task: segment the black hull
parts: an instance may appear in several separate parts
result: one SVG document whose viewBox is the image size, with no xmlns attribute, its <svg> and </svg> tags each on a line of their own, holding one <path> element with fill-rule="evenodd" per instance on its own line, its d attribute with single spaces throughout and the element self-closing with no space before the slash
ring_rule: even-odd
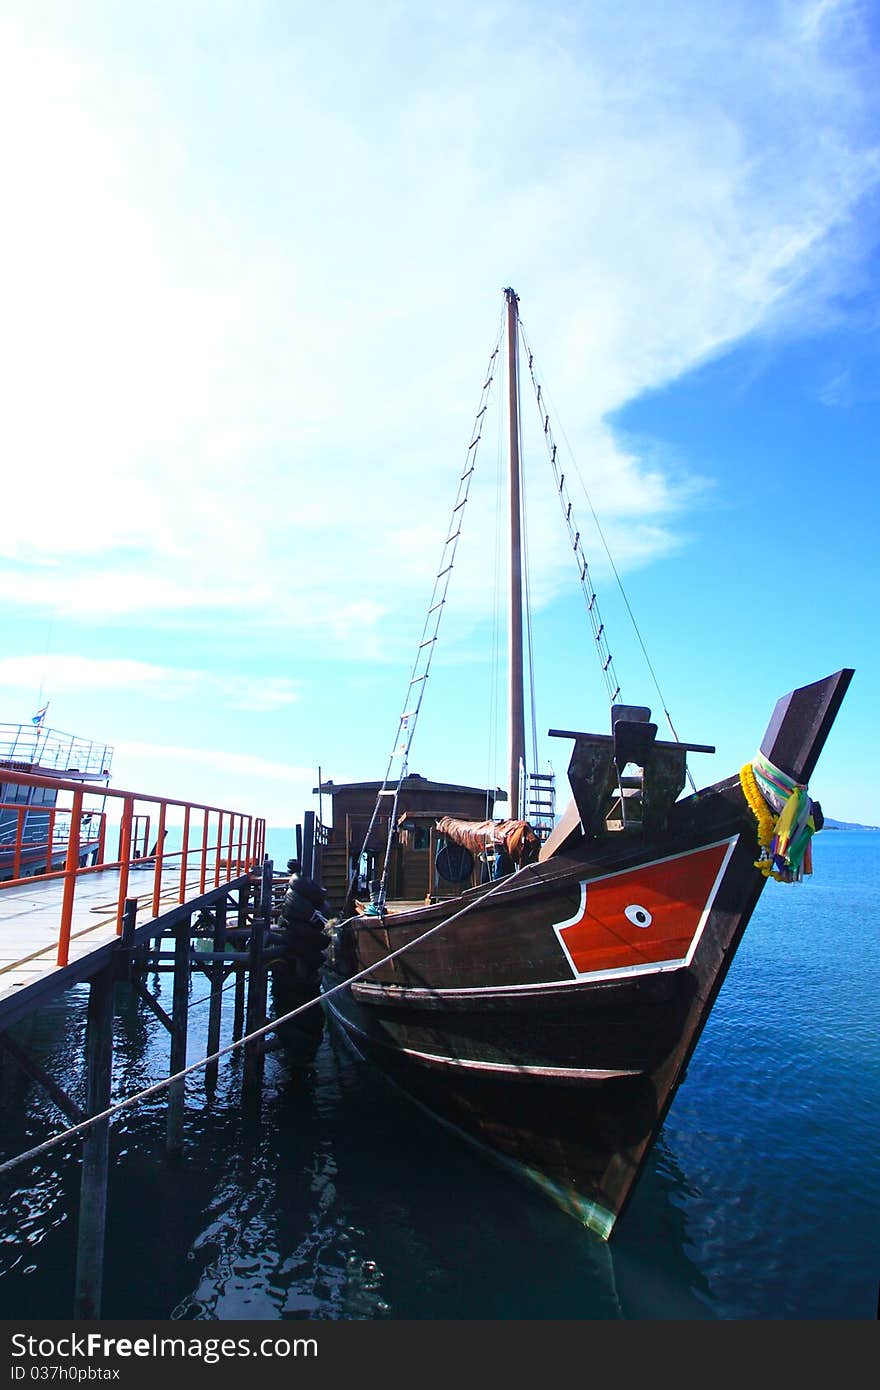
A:
<svg viewBox="0 0 880 1390">
<path fill-rule="evenodd" d="M 756 865 L 760 850 L 755 818 L 737 776 L 675 804 L 662 833 L 586 837 L 488 889 L 470 890 L 454 900 L 376 918 L 351 918 L 337 926 L 324 980 L 325 1005 L 358 1050 L 422 1105 L 534 1182 L 575 1218 L 608 1239 L 625 1205 L 674 1097 L 767 878 Z M 797 758 L 813 763 L 830 721 L 823 717 L 821 734 L 806 726 Z M 840 703 L 850 672 L 824 682 L 827 701 Z M 796 743 L 789 722 L 782 734 Z"/>
<path fill-rule="evenodd" d="M 630 981 L 596 986 L 590 989 L 577 985 L 463 1001 L 456 1007 L 445 1006 L 440 994 L 425 1003 L 363 1001 L 363 991 L 355 986 L 337 1006 L 360 1037 L 371 1038 L 377 1047 L 392 1054 L 410 1055 L 427 1069 L 503 1068 L 513 1081 L 539 1072 L 576 1083 L 583 1077 L 649 1072 L 660 1064 L 679 1038 L 693 999 L 694 980 L 689 971 L 681 971 L 642 976 Z"/>
<path fill-rule="evenodd" d="M 498 1074 L 410 1064 L 404 1054 L 385 1047 L 360 1029 L 341 995 L 329 1000 L 326 1007 L 361 1055 L 381 1069 L 389 1079 L 438 1118 L 486 1150 L 492 1158 L 537 1185 L 563 1210 L 606 1239 L 610 1235 L 618 1215 L 615 1190 L 605 1180 L 613 1163 L 635 1178 L 641 1149 L 650 1140 L 658 1124 L 657 1099 L 650 1078 L 644 1073 L 574 1082 L 520 1072 Z"/>
<path fill-rule="evenodd" d="M 456 987 L 456 975 L 469 980 L 475 951 L 487 978 L 489 950 L 479 948 L 482 934 L 498 937 L 500 926 L 487 906 L 474 909 L 458 942 L 445 938 L 445 970 L 433 961 L 433 986 L 427 988 L 418 945 L 399 959 L 398 982 L 381 983 L 392 967 L 377 968 L 367 979 L 343 986 L 344 974 L 328 969 L 325 976 L 326 1005 L 360 1052 L 417 1101 L 535 1183 L 563 1209 L 602 1236 L 609 1237 L 658 1131 L 764 881 L 754 867 L 755 839 L 741 831 L 725 842 L 725 868 L 689 964 L 622 967 L 633 973 L 576 980 L 562 976 L 558 949 L 544 961 L 533 947 L 531 971 L 524 968 L 521 943 L 525 934 L 554 943 L 550 923 L 567 913 L 575 884 L 590 870 L 575 861 L 536 899 L 524 880 L 521 911 L 502 910 L 513 950 L 495 968 L 504 984 Z M 615 874 L 644 872 L 645 850 L 634 846 L 630 867 L 615 850 Z M 393 950 L 400 936 L 425 930 L 426 912 L 416 926 L 383 929 Z M 519 963 L 519 983 L 508 983 L 510 956 Z M 457 948 L 468 953 L 468 967 L 455 972 Z M 440 921 L 456 906 L 448 903 L 434 911 Z"/>
</svg>

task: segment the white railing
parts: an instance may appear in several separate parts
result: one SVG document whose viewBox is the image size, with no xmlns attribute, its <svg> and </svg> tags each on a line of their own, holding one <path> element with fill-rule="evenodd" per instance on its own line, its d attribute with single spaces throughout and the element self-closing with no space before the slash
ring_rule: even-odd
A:
<svg viewBox="0 0 880 1390">
<path fill-rule="evenodd" d="M 0 724 L 0 763 L 19 763 L 68 774 L 109 775 L 113 750 L 110 746 L 81 738 L 50 728 L 24 724 Z"/>
</svg>

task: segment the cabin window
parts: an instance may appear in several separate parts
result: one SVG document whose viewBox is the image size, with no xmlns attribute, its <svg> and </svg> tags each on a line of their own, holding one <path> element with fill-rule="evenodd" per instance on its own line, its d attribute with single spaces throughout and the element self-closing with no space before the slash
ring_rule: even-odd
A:
<svg viewBox="0 0 880 1390">
<path fill-rule="evenodd" d="M 26 803 L 28 798 L 29 787 L 19 784 L 6 784 L 3 793 L 3 800 L 8 803 Z"/>
<path fill-rule="evenodd" d="M 399 828 L 403 835 L 403 842 L 406 848 L 412 850 L 426 850 L 430 848 L 430 827 L 410 820 L 401 822 Z"/>
</svg>

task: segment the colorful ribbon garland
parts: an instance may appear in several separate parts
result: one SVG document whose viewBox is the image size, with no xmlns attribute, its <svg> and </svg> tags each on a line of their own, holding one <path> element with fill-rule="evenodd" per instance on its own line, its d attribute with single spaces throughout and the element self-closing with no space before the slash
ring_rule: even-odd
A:
<svg viewBox="0 0 880 1390">
<path fill-rule="evenodd" d="M 804 875 L 812 874 L 811 839 L 816 830 L 812 801 L 808 796 L 806 786 L 798 783 L 759 754 L 740 770 L 740 780 L 744 795 L 758 822 L 758 840 L 762 853 L 755 865 L 764 875 L 785 882 L 801 881 Z"/>
</svg>

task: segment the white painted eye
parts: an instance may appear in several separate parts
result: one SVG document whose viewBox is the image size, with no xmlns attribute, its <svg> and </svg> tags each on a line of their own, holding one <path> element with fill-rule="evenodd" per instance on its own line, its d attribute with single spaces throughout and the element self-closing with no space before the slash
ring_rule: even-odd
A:
<svg viewBox="0 0 880 1390">
<path fill-rule="evenodd" d="M 652 914 L 645 908 L 637 904 L 630 904 L 625 909 L 625 915 L 628 920 L 635 925 L 641 928 L 646 928 L 650 926 L 652 922 Z"/>
</svg>

